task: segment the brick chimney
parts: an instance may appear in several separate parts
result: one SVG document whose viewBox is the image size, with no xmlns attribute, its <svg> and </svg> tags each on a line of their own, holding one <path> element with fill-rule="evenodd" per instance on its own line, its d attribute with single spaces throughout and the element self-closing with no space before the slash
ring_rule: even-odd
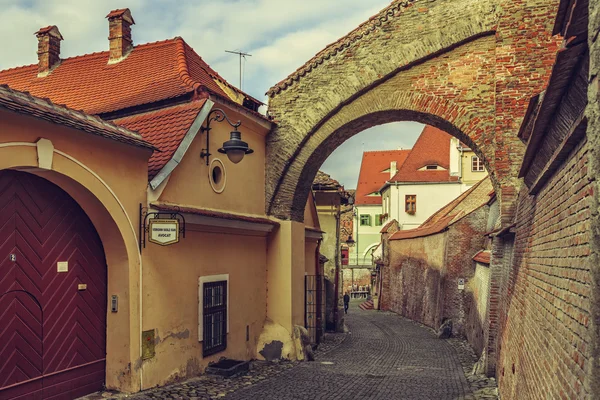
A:
<svg viewBox="0 0 600 400">
<path fill-rule="evenodd" d="M 48 75 L 54 67 L 56 67 L 60 62 L 60 41 L 64 39 L 56 26 L 49 26 L 42 28 L 35 33 L 38 39 L 38 77 L 42 77 Z"/>
<path fill-rule="evenodd" d="M 111 11 L 106 17 L 109 21 L 109 38 L 110 51 L 108 64 L 115 63 L 120 61 L 127 56 L 133 47 L 131 32 L 131 25 L 135 24 L 129 9 L 125 8 Z"/>
</svg>

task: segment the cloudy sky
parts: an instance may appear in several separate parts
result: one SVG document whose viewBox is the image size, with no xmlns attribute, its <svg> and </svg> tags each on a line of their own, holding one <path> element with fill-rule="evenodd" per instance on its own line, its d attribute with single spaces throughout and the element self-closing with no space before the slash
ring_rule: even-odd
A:
<svg viewBox="0 0 600 400">
<path fill-rule="evenodd" d="M 243 89 L 257 98 L 266 100 L 264 93 L 274 84 L 288 75 L 328 44 L 337 40 L 389 4 L 390 0 L 135 0 L 0 0 L 0 35 L 3 39 L 0 48 L 0 69 L 36 63 L 37 42 L 33 33 L 44 26 L 57 24 L 65 40 L 61 43 L 61 56 L 64 58 L 108 49 L 108 23 L 104 17 L 111 9 L 129 7 L 136 23 L 133 27 L 134 44 L 144 43 L 181 36 L 216 70 L 234 85 L 239 85 L 239 66 L 237 57 L 224 50 L 239 50 L 252 54 L 244 63 Z M 416 123 L 396 123 L 373 128 L 356 135 L 333 153 L 322 168 L 349 188 L 355 188 L 362 151 L 411 147 L 423 126 Z"/>
</svg>

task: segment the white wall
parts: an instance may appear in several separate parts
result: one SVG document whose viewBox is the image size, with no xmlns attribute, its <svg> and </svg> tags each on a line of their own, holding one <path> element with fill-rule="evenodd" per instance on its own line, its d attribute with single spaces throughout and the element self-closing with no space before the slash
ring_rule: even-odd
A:
<svg viewBox="0 0 600 400">
<path fill-rule="evenodd" d="M 383 214 L 382 205 L 355 205 L 357 216 L 354 220 L 353 227 L 353 239 L 359 243 L 354 247 L 350 248 L 349 257 L 349 265 L 370 265 L 372 262 L 369 250 L 380 242 L 380 231 L 383 226 L 384 222 L 380 224 L 377 216 Z M 371 226 L 360 225 L 360 215 L 371 215 Z M 357 250 L 358 252 L 358 263 L 357 260 Z"/>
<path fill-rule="evenodd" d="M 416 228 L 434 213 L 457 197 L 461 194 L 462 185 L 458 182 L 453 183 L 415 184 L 403 184 L 391 186 L 385 189 L 385 196 L 389 191 L 390 205 L 389 219 L 396 219 L 403 230 Z M 405 195 L 416 195 L 416 213 L 412 215 L 405 212 Z"/>
</svg>

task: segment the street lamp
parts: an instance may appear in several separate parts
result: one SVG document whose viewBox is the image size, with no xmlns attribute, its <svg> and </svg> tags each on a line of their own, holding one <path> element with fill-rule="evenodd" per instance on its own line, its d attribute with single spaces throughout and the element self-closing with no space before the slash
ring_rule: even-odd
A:
<svg viewBox="0 0 600 400">
<path fill-rule="evenodd" d="M 226 154 L 230 161 L 235 164 L 239 163 L 243 159 L 245 155 L 253 153 L 253 150 L 249 148 L 248 143 L 241 140 L 241 134 L 237 129 L 241 125 L 241 121 L 234 123 L 231 122 L 222 109 L 216 108 L 208 113 L 206 127 L 201 127 L 201 132 L 206 132 L 206 148 L 201 151 L 200 158 L 206 158 L 206 165 L 209 165 L 209 158 L 211 154 L 209 150 L 209 136 L 211 128 L 210 125 L 212 121 L 219 122 L 226 120 L 234 129 L 230 134 L 230 140 L 224 142 L 222 147 L 218 149 L 218 152 Z"/>
</svg>

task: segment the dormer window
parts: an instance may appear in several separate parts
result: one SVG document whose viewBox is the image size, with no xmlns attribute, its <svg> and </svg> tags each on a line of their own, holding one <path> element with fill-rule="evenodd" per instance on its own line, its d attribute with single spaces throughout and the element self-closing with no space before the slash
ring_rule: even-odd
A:
<svg viewBox="0 0 600 400">
<path fill-rule="evenodd" d="M 423 171 L 440 170 L 446 170 L 446 168 L 444 168 L 436 164 L 429 164 L 420 168 L 419 171 Z"/>
</svg>

